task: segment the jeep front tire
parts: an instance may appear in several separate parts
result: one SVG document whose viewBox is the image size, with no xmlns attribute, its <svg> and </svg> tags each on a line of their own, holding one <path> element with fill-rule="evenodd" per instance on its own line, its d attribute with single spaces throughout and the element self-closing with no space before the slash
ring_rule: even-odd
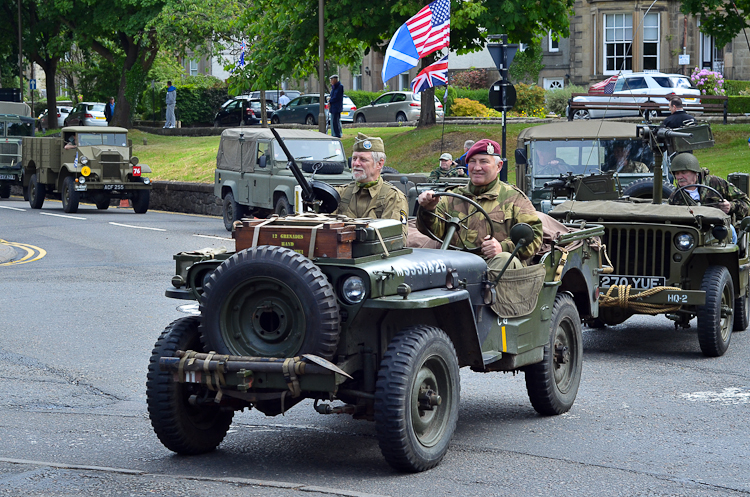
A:
<svg viewBox="0 0 750 497">
<path fill-rule="evenodd" d="M 718 357 L 723 355 L 728 348 L 731 340 L 733 321 L 734 291 L 731 275 L 725 266 L 709 266 L 704 274 L 700 288 L 706 295 L 706 303 L 698 308 L 697 319 L 697 326 L 700 348 L 704 355 L 710 357 Z"/>
</svg>

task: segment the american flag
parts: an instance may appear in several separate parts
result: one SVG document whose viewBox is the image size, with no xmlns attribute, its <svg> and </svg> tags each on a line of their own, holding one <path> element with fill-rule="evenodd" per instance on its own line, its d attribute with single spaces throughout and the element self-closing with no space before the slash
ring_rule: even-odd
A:
<svg viewBox="0 0 750 497">
<path fill-rule="evenodd" d="M 421 92 L 431 87 L 436 86 L 447 85 L 448 59 L 448 54 L 438 61 L 424 68 L 412 81 L 412 89 L 413 93 Z"/>
<path fill-rule="evenodd" d="M 420 58 L 441 49 L 449 46 L 450 28 L 450 0 L 435 0 L 423 8 L 414 16 L 407 21 L 406 24 Z"/>
<path fill-rule="evenodd" d="M 590 87 L 588 93 L 591 94 L 612 94 L 614 91 L 615 85 L 619 75 L 615 75 L 601 82 L 595 84 Z"/>
</svg>

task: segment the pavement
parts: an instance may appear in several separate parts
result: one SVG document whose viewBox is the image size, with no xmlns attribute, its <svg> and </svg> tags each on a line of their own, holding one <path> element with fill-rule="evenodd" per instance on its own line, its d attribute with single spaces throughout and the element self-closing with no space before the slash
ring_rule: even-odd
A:
<svg viewBox="0 0 750 497">
<path fill-rule="evenodd" d="M 8 262 L 16 258 L 17 256 L 16 250 L 11 246 L 0 243 L 0 264 Z"/>
</svg>

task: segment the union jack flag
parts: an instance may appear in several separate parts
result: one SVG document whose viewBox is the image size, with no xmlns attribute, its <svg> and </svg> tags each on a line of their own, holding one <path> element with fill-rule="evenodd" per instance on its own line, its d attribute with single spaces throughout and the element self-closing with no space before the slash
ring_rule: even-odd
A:
<svg viewBox="0 0 750 497">
<path fill-rule="evenodd" d="M 595 84 L 590 87 L 588 93 L 591 94 L 612 94 L 614 91 L 615 85 L 619 75 L 615 75 L 601 82 Z"/>
<path fill-rule="evenodd" d="M 449 45 L 450 27 L 450 0 L 435 0 L 420 10 L 416 15 L 409 19 L 406 23 L 409 32 L 414 42 L 419 58 L 426 56 Z"/>
<path fill-rule="evenodd" d="M 424 68 L 412 81 L 412 89 L 413 93 L 421 92 L 431 87 L 445 85 L 447 85 L 448 59 L 448 54 L 438 61 Z"/>
</svg>

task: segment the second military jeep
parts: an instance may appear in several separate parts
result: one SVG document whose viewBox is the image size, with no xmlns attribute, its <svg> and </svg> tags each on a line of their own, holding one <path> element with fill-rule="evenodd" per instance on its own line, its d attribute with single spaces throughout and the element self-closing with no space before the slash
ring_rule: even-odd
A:
<svg viewBox="0 0 750 497">
<path fill-rule="evenodd" d="M 748 250 L 750 218 L 737 221 L 737 243 L 732 243 L 731 218 L 718 208 L 707 206 L 680 206 L 663 204 L 659 190 L 653 192 L 655 203 L 626 199 L 614 201 L 567 201 L 551 210 L 550 215 L 561 220 L 593 222 L 605 227 L 603 240 L 611 261 L 612 270 L 600 276 L 600 308 L 598 317 L 589 321 L 589 325 L 597 327 L 620 324 L 635 314 L 663 314 L 674 321 L 676 327 L 689 328 L 691 320 L 697 316 L 697 332 L 701 350 L 705 356 L 722 356 L 728 348 L 733 331 L 746 330 L 750 317 L 748 277 L 750 270 L 750 256 Z M 703 124 L 674 130 L 644 126 L 638 131 L 648 147 L 664 151 L 667 156 L 684 151 L 711 147 L 714 143 L 709 124 Z M 729 177 L 748 192 L 748 174 L 734 174 Z M 654 184 L 661 183 L 662 155 L 657 155 Z"/>
<path fill-rule="evenodd" d="M 28 199 L 32 209 L 41 209 L 46 196 L 56 194 L 62 199 L 63 211 L 70 213 L 77 212 L 80 200 L 91 200 L 100 211 L 108 209 L 112 199 L 130 199 L 135 213 L 146 213 L 149 207 L 151 180 L 143 175 L 151 172 L 150 167 L 140 162 L 132 152 L 132 145 L 127 136 L 128 129 L 116 127 L 98 128 L 79 126 L 62 128 L 60 137 L 28 137 L 23 139 L 23 185 L 28 194 Z"/>
<path fill-rule="evenodd" d="M 422 471 L 436 466 L 445 455 L 457 422 L 460 392 L 459 367 L 469 367 L 476 372 L 523 371 L 531 404 L 543 416 L 568 412 L 577 395 L 582 365 L 581 319 L 597 318 L 596 283 L 601 268 L 597 235 L 604 233 L 600 226 L 563 226 L 527 267 L 490 275 L 485 259 L 466 251 L 447 250 L 454 233 L 465 225 L 465 219 L 449 218 L 442 250 L 405 248 L 399 221 L 358 219 L 307 214 L 282 218 L 243 220 L 234 224 L 235 253 L 203 251 L 175 254 L 176 270 L 166 296 L 198 302 L 198 315 L 178 319 L 167 327 L 157 341 L 150 361 L 147 384 L 148 409 L 154 430 L 165 447 L 182 454 L 197 454 L 215 450 L 227 433 L 235 410 L 254 408 L 269 416 L 281 414 L 304 399 L 314 399 L 313 408 L 320 414 L 343 413 L 375 422 L 380 449 L 390 466 L 402 471 Z M 519 248 L 532 240 L 531 227 L 521 224 L 514 227 L 510 235 Z M 487 216 L 481 208 L 469 214 Z"/>
</svg>

